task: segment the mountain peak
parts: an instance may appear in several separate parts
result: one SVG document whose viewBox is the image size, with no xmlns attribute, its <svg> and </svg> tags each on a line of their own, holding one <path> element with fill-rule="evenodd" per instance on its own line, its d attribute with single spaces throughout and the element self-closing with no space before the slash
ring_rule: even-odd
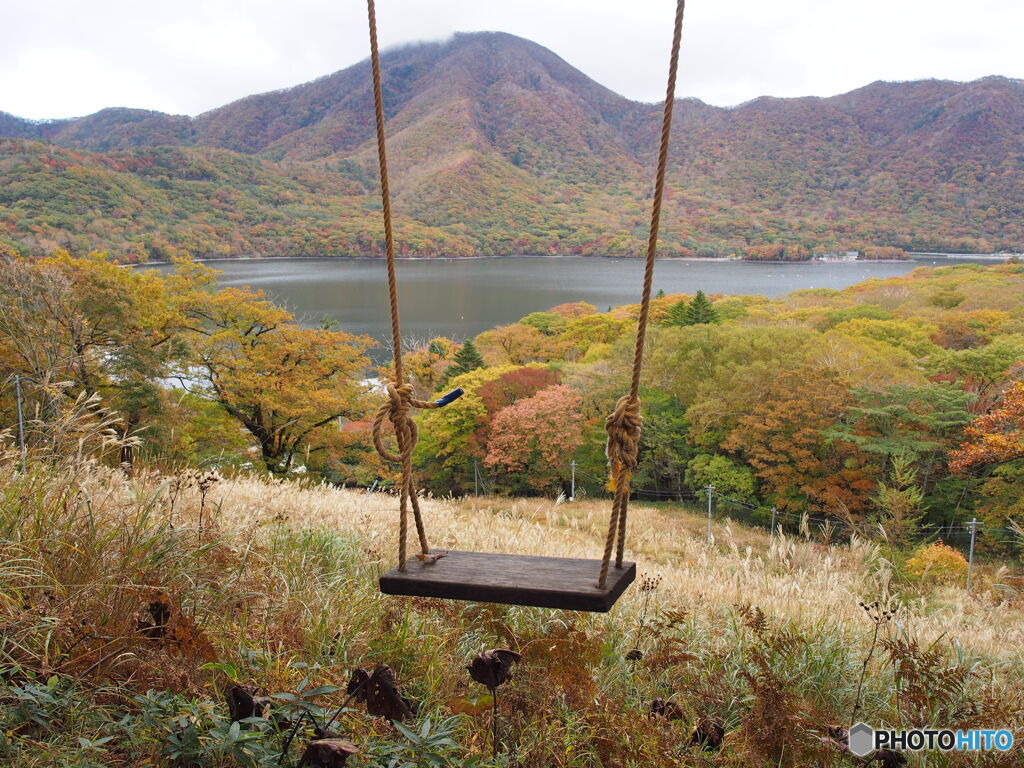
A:
<svg viewBox="0 0 1024 768">
<path fill-rule="evenodd" d="M 711 107 L 694 98 L 679 101 L 672 140 L 663 242 L 670 253 L 736 252 L 747 245 L 799 241 L 804 251 L 820 243 L 976 250 L 1024 245 L 1021 125 L 1024 121 L 1024 82 L 993 76 L 967 83 L 939 80 L 876 82 L 839 96 L 787 99 L 764 97 L 730 108 Z M 605 88 L 544 47 L 512 34 L 490 32 L 459 32 L 447 39 L 396 46 L 383 52 L 381 63 L 393 190 L 407 231 L 415 233 L 407 253 L 637 253 L 660 131 L 661 105 L 636 103 Z M 218 211 L 233 211 L 212 236 L 204 217 L 192 235 L 163 233 L 191 244 L 215 239 L 214 253 L 304 254 L 364 252 L 374 240 L 376 176 L 375 121 L 367 60 L 293 88 L 253 95 L 192 118 L 125 108 L 106 109 L 83 118 L 36 123 L 0 113 L 0 136 L 51 141 L 80 153 L 64 153 L 57 165 L 32 159 L 44 145 L 9 141 L 0 146 L 6 164 L 24 174 L 57 172 L 65 162 L 98 165 L 37 190 L 31 180 L 2 188 L 0 219 L 13 232 L 48 233 L 59 216 L 17 225 L 24 207 L 4 208 L 4 200 L 36 199 L 40 211 L 64 184 L 102 176 L 109 188 L 127 184 L 132 199 L 142 195 L 139 184 L 159 177 L 152 210 L 177 211 L 186 219 L 216 196 Z M 179 210 L 167 196 L 176 182 L 219 184 L 199 203 L 188 198 Z M 84 232 L 25 235 L 50 245 L 96 238 L 91 228 Z M 120 206 L 95 231 L 113 232 L 130 206 Z M 235 208 L 223 199 L 241 187 L 257 198 Z M 303 233 L 285 244 L 275 233 L 292 225 Z M 336 227 L 359 227 L 347 241 L 333 237 Z M 88 159 L 82 150 L 123 153 Z M 250 240 L 236 240 L 235 231 L 251 226 Z M 182 147 L 174 152 L 147 150 L 167 144 Z M 175 193 L 186 197 L 200 193 L 188 185 Z M 92 190 L 78 189 L 76 199 L 91 199 Z M 88 210 L 104 211 L 103 195 Z M 184 246 L 202 256 L 204 247 Z"/>
</svg>

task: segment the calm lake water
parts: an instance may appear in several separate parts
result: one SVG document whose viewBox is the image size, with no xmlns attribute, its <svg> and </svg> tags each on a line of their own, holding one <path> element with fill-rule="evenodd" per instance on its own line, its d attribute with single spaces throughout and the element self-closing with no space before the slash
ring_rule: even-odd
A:
<svg viewBox="0 0 1024 768">
<path fill-rule="evenodd" d="M 402 260 L 397 265 L 403 335 L 410 338 L 444 336 L 461 339 L 565 302 L 586 301 L 604 311 L 610 306 L 639 302 L 643 265 L 641 260 L 590 258 L 514 258 Z M 306 324 L 317 324 L 325 315 L 335 318 L 344 330 L 384 340 L 390 332 L 384 260 L 295 259 L 215 261 L 222 284 L 263 289 L 273 300 L 289 308 Z M 796 289 L 818 287 L 841 288 L 868 278 L 897 276 L 921 265 L 945 265 L 975 259 L 921 257 L 903 262 L 817 262 L 790 264 L 768 264 L 738 261 L 659 261 L 655 266 L 654 291 L 693 293 L 700 288 L 708 293 L 780 295 Z"/>
</svg>

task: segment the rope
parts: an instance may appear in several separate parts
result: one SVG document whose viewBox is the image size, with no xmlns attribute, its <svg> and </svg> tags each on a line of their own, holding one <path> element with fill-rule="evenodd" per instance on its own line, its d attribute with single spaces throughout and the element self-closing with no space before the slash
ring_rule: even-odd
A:
<svg viewBox="0 0 1024 768">
<path fill-rule="evenodd" d="M 422 554 L 430 554 L 417 494 L 412 475 L 412 455 L 417 439 L 418 429 L 410 414 L 412 407 L 424 409 L 441 407 L 445 403 L 414 399 L 411 385 L 404 382 L 392 219 L 385 142 L 383 105 L 375 7 L 374 0 L 367 0 L 371 55 L 371 66 L 376 123 L 376 133 L 380 174 L 394 364 L 394 380 L 387 385 L 388 401 L 382 404 L 374 418 L 372 435 L 375 448 L 386 461 L 401 465 L 402 475 L 400 495 L 399 570 L 406 571 L 408 520 L 410 500 Z M 382 430 L 386 417 L 394 428 L 398 446 L 398 454 L 393 454 L 384 446 Z"/>
<path fill-rule="evenodd" d="M 381 184 L 381 189 L 390 308 L 393 350 L 395 367 L 394 378 L 399 385 L 404 384 L 402 364 L 400 324 L 395 267 L 392 217 L 385 141 L 383 104 L 375 7 L 374 0 L 367 0 L 371 53 L 371 66 L 376 124 L 376 133 Z"/>
<path fill-rule="evenodd" d="M 639 389 L 648 320 L 665 179 L 685 0 L 677 0 L 672 47 L 671 52 L 649 233 L 647 245 L 645 269 L 630 389 L 629 394 L 620 398 L 613 412 L 606 421 L 608 436 L 606 451 L 615 488 L 615 493 L 598 584 L 598 588 L 605 589 L 612 551 L 616 549 L 616 568 L 622 568 L 630 481 L 637 462 L 642 421 L 640 408 Z"/>
</svg>

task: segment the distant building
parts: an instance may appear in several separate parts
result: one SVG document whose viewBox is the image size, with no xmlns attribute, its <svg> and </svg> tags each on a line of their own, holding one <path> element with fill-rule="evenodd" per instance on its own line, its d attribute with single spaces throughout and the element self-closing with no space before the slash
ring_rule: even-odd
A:
<svg viewBox="0 0 1024 768">
<path fill-rule="evenodd" d="M 822 261 L 856 261 L 859 257 L 859 251 L 845 251 L 843 252 L 839 252 L 819 254 L 814 257 L 815 260 Z"/>
</svg>

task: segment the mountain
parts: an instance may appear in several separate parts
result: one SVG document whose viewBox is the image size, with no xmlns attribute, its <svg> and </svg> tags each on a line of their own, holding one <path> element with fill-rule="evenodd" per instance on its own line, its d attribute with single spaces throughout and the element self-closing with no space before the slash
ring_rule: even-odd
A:
<svg viewBox="0 0 1024 768">
<path fill-rule="evenodd" d="M 293 88 L 248 97 L 193 118 L 119 107 L 81 118 L 34 123 L 0 112 L 0 235 L 24 250 L 104 248 L 125 259 L 158 258 L 186 251 L 205 257 L 233 255 L 380 255 L 380 234 L 372 96 L 367 62 Z M 771 245 L 798 259 L 817 251 L 880 245 L 919 249 L 983 251 L 1024 247 L 1024 82 L 994 76 L 969 83 L 930 81 L 874 84 L 831 98 L 762 98 L 728 109 L 687 98 L 677 103 L 663 231 L 665 255 L 753 255 Z M 412 255 L 535 253 L 636 255 L 642 251 L 661 106 L 634 102 L 604 88 L 540 45 L 504 33 L 475 33 L 386 51 L 381 60 L 400 251 Z"/>
</svg>

